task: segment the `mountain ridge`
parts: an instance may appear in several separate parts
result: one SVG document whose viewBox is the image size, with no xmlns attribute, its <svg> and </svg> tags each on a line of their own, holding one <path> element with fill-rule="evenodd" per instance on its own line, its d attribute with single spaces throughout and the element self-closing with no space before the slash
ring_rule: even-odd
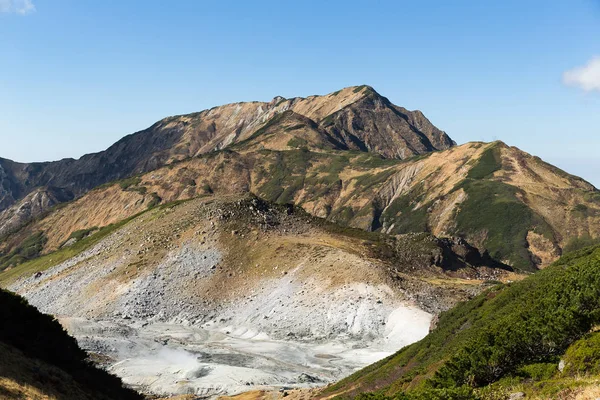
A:
<svg viewBox="0 0 600 400">
<path fill-rule="evenodd" d="M 254 142 L 250 141 L 242 148 L 211 153 L 179 162 L 142 175 L 99 187 L 78 199 L 60 207 L 14 234 L 6 237 L 0 248 L 0 253 L 10 258 L 10 249 L 18 248 L 22 242 L 42 232 L 47 239 L 43 247 L 45 252 L 59 248 L 74 232 L 118 222 L 157 204 L 187 199 L 198 196 L 252 193 L 273 202 L 298 204 L 311 214 L 347 226 L 393 234 L 428 231 L 437 236 L 459 236 L 499 261 L 530 271 L 550 264 L 573 239 L 588 237 L 599 238 L 600 193 L 581 179 L 555 169 L 537 158 L 500 143 L 471 143 L 428 155 L 402 161 L 385 159 L 369 153 L 338 151 L 321 152 L 295 148 L 284 150 L 253 150 Z M 521 163 L 519 175 L 512 174 L 515 163 Z"/>
<path fill-rule="evenodd" d="M 349 87 L 327 95 L 287 99 L 276 97 L 277 101 L 232 103 L 190 114 L 163 118 L 144 130 L 127 135 L 103 151 L 84 155 L 78 159 L 68 158 L 59 161 L 34 163 L 20 163 L 0 158 L 0 212 L 11 206 L 38 188 L 49 186 L 57 187 L 70 192 L 70 197 L 79 197 L 93 187 L 112 181 L 150 171 L 173 162 L 224 148 L 246 139 L 261 128 L 276 115 L 291 110 L 322 126 L 325 118 L 335 114 L 323 129 L 344 146 L 358 150 L 378 152 L 385 156 L 401 158 L 452 146 L 453 142 L 444 133 L 436 128 L 420 113 L 413 117 L 409 112 L 390 121 L 395 106 L 368 86 Z M 391 134 L 398 137 L 390 149 L 386 138 L 389 132 L 377 125 L 363 126 L 355 125 L 365 107 L 374 113 L 369 120 L 374 121 L 378 115 L 388 124 L 395 124 Z M 422 133 L 412 124 L 411 119 L 427 132 Z M 426 142 L 430 139 L 435 141 L 438 147 Z M 404 140 L 402 135 L 407 135 L 410 140 Z"/>
<path fill-rule="evenodd" d="M 275 203 L 294 203 L 314 215 L 347 226 L 393 234 L 429 232 L 437 236 L 459 236 L 498 261 L 530 272 L 553 262 L 572 241 L 599 238 L 600 194 L 592 185 L 518 149 L 499 142 L 487 143 L 473 142 L 457 146 L 418 111 L 410 112 L 391 103 L 368 86 L 346 88 L 324 96 L 288 99 L 277 97 L 269 103 L 234 103 L 193 114 L 165 118 L 146 130 L 127 136 L 109 148 L 110 152 L 82 157 L 84 165 L 65 170 L 56 164 L 34 165 L 3 163 L 12 167 L 12 179 L 3 179 L 5 209 L 0 214 L 0 237 L 5 237 L 0 252 L 5 267 L 22 261 L 18 244 L 43 232 L 47 240 L 42 247 L 44 252 L 56 249 L 74 232 L 118 222 L 154 205 L 207 194 L 240 194 L 250 192 Z M 16 182 L 14 195 L 5 189 Z M 20 191 L 19 181 L 30 189 Z M 65 205 L 61 200 L 78 199 Z M 72 214 L 64 215 L 63 205 Z M 434 144 L 448 149 L 438 151 Z"/>
</svg>

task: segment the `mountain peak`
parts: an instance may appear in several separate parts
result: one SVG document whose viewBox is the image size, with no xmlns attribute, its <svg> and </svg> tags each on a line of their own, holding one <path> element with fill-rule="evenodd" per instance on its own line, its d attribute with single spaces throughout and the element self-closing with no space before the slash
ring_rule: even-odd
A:
<svg viewBox="0 0 600 400">
<path fill-rule="evenodd" d="M 288 99 L 284 98 L 286 97 L 281 96 L 277 95 L 279 96 L 275 96 L 269 103 L 270 106 L 275 106 L 279 103 Z"/>
<path fill-rule="evenodd" d="M 0 160 L 0 211 L 5 210 L 39 188 L 48 185 L 69 190 L 72 197 L 78 197 L 92 188 L 110 181 L 118 180 L 159 168 L 170 163 L 235 146 L 247 149 L 267 144 L 259 133 L 268 127 L 271 135 L 268 139 L 268 146 L 278 149 L 286 149 L 291 144 L 302 147 L 305 141 L 314 149 L 323 148 L 369 152 L 388 158 L 402 159 L 452 147 L 454 143 L 445 133 L 434 126 L 419 112 L 415 113 L 394 105 L 368 85 L 347 87 L 325 95 L 290 98 L 276 96 L 269 102 L 247 102 L 227 104 L 191 114 L 168 117 L 139 132 L 126 136 L 105 151 L 87 155 L 77 160 L 65 160 L 47 163 L 20 164 Z M 289 124 L 289 119 L 274 121 L 274 117 L 289 110 L 307 119 Z"/>
</svg>

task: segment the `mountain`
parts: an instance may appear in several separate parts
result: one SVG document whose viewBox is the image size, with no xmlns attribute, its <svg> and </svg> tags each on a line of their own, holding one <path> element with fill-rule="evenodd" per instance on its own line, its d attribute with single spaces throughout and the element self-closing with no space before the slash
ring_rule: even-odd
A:
<svg viewBox="0 0 600 400">
<path fill-rule="evenodd" d="M 288 99 L 277 97 L 270 102 L 253 102 L 229 104 L 192 114 L 165 118 L 147 129 L 125 137 L 103 152 L 86 155 L 77 160 L 69 159 L 53 162 L 23 164 L 0 158 L 0 212 L 41 188 L 49 187 L 61 189 L 68 198 L 78 197 L 98 185 L 153 170 L 176 161 L 212 152 L 248 140 L 259 133 L 275 117 L 283 113 L 292 113 L 298 120 L 299 126 L 305 123 L 315 136 L 313 145 L 345 150 L 350 149 L 373 152 L 389 158 L 403 159 L 415 155 L 451 147 L 454 143 L 445 133 L 436 128 L 418 111 L 412 112 L 392 104 L 368 86 L 346 88 L 328 95 Z M 30 214 L 22 214 L 22 223 L 41 214 L 32 204 Z M 0 234 L 14 230 L 14 225 L 2 224 L 0 228 Z M 7 220 L 6 216 L 0 214 L 0 221 Z M 297 140 L 308 140 L 300 136 Z"/>
<path fill-rule="evenodd" d="M 517 149 L 501 143 L 472 143 L 405 160 L 384 159 L 377 155 L 362 152 L 288 147 L 284 150 L 256 149 L 258 143 L 275 143 L 279 136 L 287 136 L 291 142 L 296 137 L 285 131 L 292 115 L 282 114 L 276 118 L 284 126 L 277 129 L 270 124 L 254 139 L 224 150 L 180 161 L 148 173 L 96 188 L 80 198 L 57 209 L 5 238 L 0 245 L 0 269 L 16 265 L 23 260 L 22 253 L 32 251 L 21 248 L 26 239 L 43 241 L 41 248 L 34 255 L 58 249 L 74 232 L 119 222 L 157 204 L 201 196 L 252 193 L 272 202 L 297 204 L 311 214 L 342 225 L 391 234 L 429 232 L 437 236 L 462 237 L 481 251 L 503 263 L 524 271 L 532 271 L 546 266 L 558 258 L 563 250 L 579 240 L 600 237 L 600 193 L 591 185 Z"/>
<path fill-rule="evenodd" d="M 42 311 L 60 316 L 60 322 L 100 364 L 143 393 L 157 395 L 189 394 L 213 396 L 262 387 L 314 387 L 333 382 L 424 337 L 432 326 L 442 326 L 461 316 L 451 312 L 437 322 L 437 315 L 499 283 L 519 280 L 554 263 L 563 252 L 597 242 L 600 237 L 600 192 L 588 183 L 503 142 L 455 144 L 420 113 L 395 106 L 366 85 L 322 96 L 288 99 L 278 97 L 267 103 L 235 103 L 188 115 L 166 118 L 144 131 L 123 138 L 105 152 L 52 163 L 22 164 L 0 159 L 2 186 L 0 221 L 0 286 L 17 292 Z M 459 385 L 435 390 L 472 390 Z"/>
<path fill-rule="evenodd" d="M 596 240 L 600 235 L 600 192 L 588 183 L 502 142 L 455 145 L 445 133 L 436 128 L 418 111 L 411 112 L 392 104 L 368 86 L 345 88 L 330 95 L 288 99 L 278 97 L 267 103 L 235 103 L 188 115 L 165 118 L 148 129 L 126 137 L 103 152 L 85 156 L 78 160 L 66 160 L 50 163 L 20 164 L 0 159 L 0 177 L 2 184 L 0 222 L 0 268 L 15 265 L 29 257 L 18 252 L 19 243 L 43 231 L 46 238 L 41 253 L 55 249 L 75 231 L 104 226 L 129 217 L 151 205 L 212 193 L 231 194 L 254 193 L 269 201 L 299 205 L 312 214 L 343 225 L 393 234 L 426 231 L 438 236 L 462 237 L 481 251 L 503 263 L 524 271 L 533 271 L 546 266 L 559 257 L 564 248 Z M 77 198 L 62 209 L 65 202 Z"/>
<path fill-rule="evenodd" d="M 486 280 L 510 278 L 512 273 L 494 268 L 494 261 L 480 257 L 478 251 L 459 240 L 439 239 L 427 234 L 411 234 L 396 237 L 339 226 L 314 217 L 293 206 L 271 204 L 253 196 L 217 196 L 212 195 L 152 208 L 116 225 L 74 235 L 62 249 L 0 273 L 0 285 L 18 293 L 43 312 L 60 316 L 60 321 L 87 351 L 96 356 L 103 366 L 140 392 L 156 395 L 193 394 L 202 397 L 237 393 L 261 386 L 318 386 L 337 380 L 395 350 L 399 345 L 412 343 L 427 334 L 433 315 L 480 292 Z"/>
<path fill-rule="evenodd" d="M 434 330 L 424 339 L 326 389 L 320 396 L 328 398 L 386 399 L 463 399 L 534 398 L 595 398 L 597 394 L 597 378 L 600 373 L 600 334 L 596 331 L 600 318 L 600 247 L 596 246 L 566 255 L 550 267 L 520 282 L 497 286 L 441 315 Z"/>
<path fill-rule="evenodd" d="M 0 328 L 0 398 L 5 399 L 96 399 L 100 400 L 121 399 L 143 399 L 137 393 L 123 387 L 119 379 L 93 367 L 88 360 L 88 355 L 79 348 L 74 338 L 70 337 L 53 317 L 42 314 L 20 297 L 0 289 L 0 317 L 2 321 Z"/>
</svg>

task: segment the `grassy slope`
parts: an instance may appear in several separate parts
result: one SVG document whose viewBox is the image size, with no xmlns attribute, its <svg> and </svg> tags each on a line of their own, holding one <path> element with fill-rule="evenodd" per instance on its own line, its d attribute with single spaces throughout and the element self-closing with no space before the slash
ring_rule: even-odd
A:
<svg viewBox="0 0 600 400">
<path fill-rule="evenodd" d="M 169 200 L 196 196 L 203 193 L 200 188 L 206 186 L 206 193 L 212 192 L 212 186 L 235 179 L 244 174 L 234 168 L 250 168 L 253 182 L 240 181 L 235 187 L 254 192 L 262 198 L 279 203 L 296 203 L 336 223 L 375 230 L 384 228 L 393 234 L 428 231 L 435 216 L 430 213 L 436 204 L 461 192 L 466 194 L 464 201 L 450 211 L 451 218 L 443 233 L 464 237 L 481 250 L 487 250 L 492 257 L 524 271 L 535 271 L 537 261 L 531 256 L 527 236 L 532 231 L 539 234 L 551 244 L 564 234 L 551 227 L 546 220 L 523 202 L 524 191 L 495 176 L 503 171 L 501 152 L 506 146 L 500 143 L 478 145 L 483 152 L 479 158 L 465 153 L 465 177 L 432 198 L 429 183 L 445 173 L 440 169 L 409 183 L 411 189 L 387 204 L 386 196 L 381 195 L 397 176 L 413 166 L 434 164 L 428 160 L 430 154 L 406 160 L 387 160 L 372 154 L 353 151 L 338 151 L 316 152 L 303 148 L 285 151 L 260 150 L 249 155 L 228 150 L 220 152 L 227 155 L 226 160 L 239 162 L 225 162 L 213 153 L 203 156 L 201 164 L 194 160 L 183 161 L 144 176 L 127 179 L 113 184 L 121 190 L 153 194 L 157 203 L 162 198 Z M 10 265 L 25 263 L 32 272 L 40 269 L 30 255 L 37 255 L 38 247 L 25 245 L 1 250 L 6 254 L 0 254 L 0 270 Z M 32 223 L 21 232 L 22 236 L 42 239 L 40 224 Z M 107 209 L 123 209 L 125 205 L 113 201 L 126 201 L 115 195 L 116 200 L 99 205 Z M 582 243 L 591 244 L 596 238 L 584 237 L 570 241 L 569 248 L 576 248 Z M 194 185 L 181 185 L 182 178 L 175 173 L 168 175 L 169 170 L 186 170 L 185 179 Z M 580 204 L 578 209 L 584 217 L 596 210 Z M 195 181 L 197 176 L 212 176 L 213 181 Z M 591 217 L 579 225 L 584 226 L 594 221 Z M 164 177 L 155 182 L 151 182 L 154 175 Z M 64 231 L 61 241 L 73 232 Z M 243 142 L 237 144 L 235 149 L 245 147 Z M 227 187 L 219 193 L 231 191 L 233 187 Z M 10 279 L 10 271 L 0 279 Z M 77 226 L 77 229 L 88 229 L 92 226 Z M 45 269 L 47 257 L 41 267 Z"/>
<path fill-rule="evenodd" d="M 414 398 L 494 398 L 495 393 L 524 387 L 533 394 L 544 390 L 549 397 L 557 390 L 574 385 L 574 378 L 559 373 L 556 367 L 561 356 L 566 352 L 574 365 L 581 365 L 583 361 L 592 363 L 593 367 L 570 367 L 566 369 L 578 373 L 598 373 L 598 338 L 590 339 L 586 336 L 600 320 L 600 245 L 566 255 L 552 266 L 520 282 L 493 288 L 470 301 L 463 303 L 441 315 L 436 329 L 423 340 L 405 348 L 394 355 L 360 371 L 326 390 L 330 394 L 341 393 L 349 398 L 366 391 L 377 391 L 379 395 L 363 396 L 367 398 L 385 398 L 384 395 Z M 589 341 L 576 348 L 569 347 L 582 338 Z M 585 357 L 586 352 L 596 355 L 595 362 Z M 546 384 L 532 385 L 532 377 Z"/>
</svg>

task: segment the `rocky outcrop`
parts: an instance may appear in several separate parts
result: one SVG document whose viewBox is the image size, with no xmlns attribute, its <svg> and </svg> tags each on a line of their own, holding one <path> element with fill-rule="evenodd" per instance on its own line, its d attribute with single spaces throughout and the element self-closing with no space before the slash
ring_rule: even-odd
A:
<svg viewBox="0 0 600 400">
<path fill-rule="evenodd" d="M 365 96 L 350 106 L 344 108 L 328 116 L 320 122 L 320 126 L 350 149 L 376 153 L 388 158 L 405 159 L 409 157 L 434 151 L 447 149 L 453 146 L 454 142 L 450 139 L 446 133 L 438 129 L 419 111 L 412 112 L 394 105 L 387 99 L 379 95 L 371 87 L 364 87 Z"/>
<path fill-rule="evenodd" d="M 41 216 L 50 210 L 55 205 L 69 201 L 73 199 L 73 194 L 65 189 L 50 187 L 45 187 L 36 190 L 28 195 L 17 204 L 0 213 L 0 238 L 15 231 L 28 222 L 33 219 Z"/>
</svg>

